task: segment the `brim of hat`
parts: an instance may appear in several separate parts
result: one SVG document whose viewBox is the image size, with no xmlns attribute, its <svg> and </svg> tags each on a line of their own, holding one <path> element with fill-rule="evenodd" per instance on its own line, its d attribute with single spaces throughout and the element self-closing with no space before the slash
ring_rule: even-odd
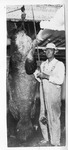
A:
<svg viewBox="0 0 68 150">
<path fill-rule="evenodd" d="M 49 47 L 50 48 L 45 47 L 45 51 L 47 49 L 52 49 L 57 50 L 57 48 L 53 48 Z"/>
</svg>

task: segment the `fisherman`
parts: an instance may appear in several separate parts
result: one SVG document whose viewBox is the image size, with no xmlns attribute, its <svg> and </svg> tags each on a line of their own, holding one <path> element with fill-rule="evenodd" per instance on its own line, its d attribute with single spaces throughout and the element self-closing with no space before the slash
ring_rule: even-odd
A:
<svg viewBox="0 0 68 150">
<path fill-rule="evenodd" d="M 60 121 L 61 109 L 60 111 L 61 101 L 61 85 L 63 84 L 65 71 L 65 67 L 63 63 L 63 62 L 60 61 L 56 59 L 54 55 L 55 55 L 57 49 L 56 48 L 55 44 L 53 43 L 48 43 L 46 46 L 45 51 L 47 59 L 46 61 L 42 62 L 40 67 L 40 71 L 36 70 L 35 77 L 40 83 L 40 113 L 39 122 L 41 129 L 43 137 L 43 140 L 39 143 L 41 144 L 45 144 L 49 141 L 48 134 L 47 125 L 48 124 L 51 145 L 57 146 L 60 145 L 61 132 Z M 46 111 L 47 111 L 47 115 L 46 117 L 45 112 Z M 47 120 L 47 123 L 46 122 L 45 124 L 45 120 Z M 46 110 L 45 109 L 46 107 Z"/>
</svg>

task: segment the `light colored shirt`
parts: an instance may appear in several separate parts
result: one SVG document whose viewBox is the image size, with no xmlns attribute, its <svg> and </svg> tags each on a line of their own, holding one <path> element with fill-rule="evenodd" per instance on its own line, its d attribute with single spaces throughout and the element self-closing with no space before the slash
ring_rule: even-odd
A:
<svg viewBox="0 0 68 150">
<path fill-rule="evenodd" d="M 60 61 L 54 58 L 51 62 L 48 62 L 48 58 L 46 61 L 42 62 L 41 67 L 41 72 L 45 73 L 43 74 L 48 74 L 49 76 L 49 82 L 51 82 L 55 84 L 61 85 L 63 83 L 64 79 L 65 71 L 65 67 L 63 63 L 63 62 Z"/>
</svg>

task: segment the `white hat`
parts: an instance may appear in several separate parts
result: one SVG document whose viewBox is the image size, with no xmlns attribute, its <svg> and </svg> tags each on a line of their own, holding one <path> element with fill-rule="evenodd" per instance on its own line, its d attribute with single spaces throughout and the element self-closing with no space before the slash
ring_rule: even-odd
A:
<svg viewBox="0 0 68 150">
<path fill-rule="evenodd" d="M 48 49 L 48 48 L 53 49 L 57 50 L 56 49 L 56 47 L 54 43 L 48 43 L 45 48 Z"/>
</svg>

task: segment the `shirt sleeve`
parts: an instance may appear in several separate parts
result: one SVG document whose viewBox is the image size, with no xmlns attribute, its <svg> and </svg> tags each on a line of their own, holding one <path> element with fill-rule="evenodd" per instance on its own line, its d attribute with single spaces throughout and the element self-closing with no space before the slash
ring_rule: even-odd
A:
<svg viewBox="0 0 68 150">
<path fill-rule="evenodd" d="M 40 68 L 41 68 L 41 72 L 43 72 L 44 61 L 43 63 L 42 61 Z"/>
<path fill-rule="evenodd" d="M 36 69 L 36 71 L 34 73 L 35 79 L 40 82 L 42 81 L 37 77 L 37 75 L 40 71 Z"/>
<path fill-rule="evenodd" d="M 49 78 L 49 82 L 53 82 L 52 83 L 60 85 L 63 84 L 64 80 L 65 72 L 65 67 L 63 63 L 61 62 L 59 62 L 56 66 L 54 70 L 53 69 L 53 73 L 52 73 Z"/>
</svg>

